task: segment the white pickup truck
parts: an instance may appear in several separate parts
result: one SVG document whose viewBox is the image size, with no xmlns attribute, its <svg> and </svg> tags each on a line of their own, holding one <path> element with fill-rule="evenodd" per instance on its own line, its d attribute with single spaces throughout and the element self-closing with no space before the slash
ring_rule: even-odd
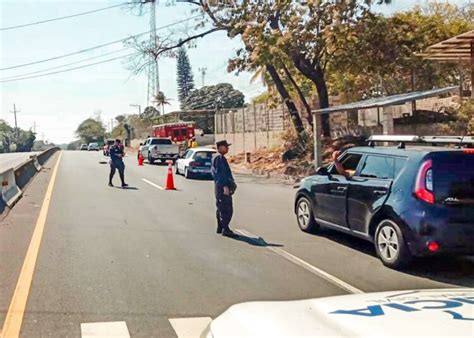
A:
<svg viewBox="0 0 474 338">
<path fill-rule="evenodd" d="M 160 138 L 150 137 L 144 143 L 140 145 L 139 151 L 146 160 L 151 164 L 158 160 L 162 162 L 169 160 L 173 160 L 173 164 L 179 156 L 179 145 L 175 144 L 168 138 Z"/>
</svg>

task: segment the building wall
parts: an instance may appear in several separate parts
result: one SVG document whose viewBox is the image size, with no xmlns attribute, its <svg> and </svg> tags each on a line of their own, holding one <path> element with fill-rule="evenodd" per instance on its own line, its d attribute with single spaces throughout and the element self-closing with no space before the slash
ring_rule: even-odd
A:
<svg viewBox="0 0 474 338">
<path fill-rule="evenodd" d="M 249 152 L 253 152 L 259 149 L 263 149 L 265 148 L 270 149 L 274 147 L 277 147 L 283 144 L 282 135 L 284 131 L 270 131 L 266 132 L 256 132 L 241 133 L 219 134 L 215 134 L 215 140 L 217 141 L 225 139 L 233 145 L 229 149 L 229 155 L 235 155 L 241 153 Z"/>
<path fill-rule="evenodd" d="M 229 151 L 230 155 L 233 155 L 246 152 L 253 152 L 258 149 L 279 146 L 283 144 L 282 135 L 285 129 L 291 127 L 291 122 L 287 111 L 281 106 L 274 108 L 270 108 L 264 104 L 252 105 L 248 107 L 234 110 L 226 110 L 218 111 L 215 117 L 215 126 L 216 130 L 215 139 L 217 141 L 225 139 L 232 144 Z"/>
</svg>

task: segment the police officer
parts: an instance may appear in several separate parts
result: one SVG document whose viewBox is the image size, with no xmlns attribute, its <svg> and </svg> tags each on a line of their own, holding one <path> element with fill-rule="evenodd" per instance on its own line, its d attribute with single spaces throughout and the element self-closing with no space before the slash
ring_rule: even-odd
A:
<svg viewBox="0 0 474 338">
<path fill-rule="evenodd" d="M 110 156 L 110 167 L 109 182 L 109 186 L 113 186 L 112 180 L 115 173 L 118 169 L 123 189 L 129 185 L 125 183 L 124 176 L 124 172 L 125 166 L 123 160 L 124 153 L 124 149 L 121 143 L 120 139 L 116 139 L 114 145 L 111 146 L 109 150 Z"/>
<path fill-rule="evenodd" d="M 230 167 L 225 156 L 228 152 L 230 144 L 225 140 L 216 143 L 216 146 L 218 153 L 214 158 L 212 162 L 211 172 L 215 183 L 215 189 L 216 205 L 217 209 L 216 213 L 217 223 L 217 233 L 221 233 L 225 236 L 232 237 L 236 234 L 228 227 L 233 214 L 233 210 L 232 195 L 236 189 L 236 185 L 233 178 Z"/>
</svg>

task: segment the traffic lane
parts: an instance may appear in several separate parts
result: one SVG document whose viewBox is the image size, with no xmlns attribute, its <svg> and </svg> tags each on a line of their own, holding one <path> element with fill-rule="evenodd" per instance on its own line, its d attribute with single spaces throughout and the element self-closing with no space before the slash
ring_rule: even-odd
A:
<svg viewBox="0 0 474 338">
<path fill-rule="evenodd" d="M 17 153 L 0 153 L 0 172 L 13 168 L 24 162 L 28 160 L 30 156 L 40 153 L 38 152 L 21 152 Z"/>
<path fill-rule="evenodd" d="M 108 166 L 100 164 L 103 159 L 94 153 L 64 152 L 58 173 L 22 330 L 23 336 L 36 335 L 79 336 L 81 322 L 126 321 L 132 336 L 173 336 L 167 318 L 217 316 L 232 304 L 253 300 L 288 300 L 344 294 L 343 290 L 282 259 L 266 249 L 261 242 L 241 237 L 239 241 L 215 234 L 214 210 L 195 205 L 183 208 L 183 191 L 162 191 L 147 184 L 130 169 L 127 174 L 131 190 L 107 187 Z"/>
<path fill-rule="evenodd" d="M 0 328 L 3 324 L 5 317 L 23 262 L 40 209 L 51 175 L 50 167 L 54 167 L 60 152 L 52 155 L 50 159 L 43 165 L 43 170 L 40 171 L 29 184 L 22 197 L 4 219 L 0 220 L 0 323 Z"/>
<path fill-rule="evenodd" d="M 238 189 L 234 199 L 234 216 L 231 227 L 245 229 L 256 235 L 271 241 L 284 244 L 285 250 L 364 291 L 369 292 L 405 289 L 468 286 L 474 286 L 474 263 L 471 257 L 439 258 L 416 260 L 411 268 L 403 272 L 385 268 L 376 256 L 373 244 L 329 229 L 323 229 L 315 234 L 308 234 L 300 231 L 297 225 L 293 209 L 295 190 L 288 185 L 267 184 L 267 180 L 253 177 L 237 175 Z M 182 201 L 212 208 L 214 203 L 212 182 L 197 180 L 187 180 L 180 176 L 175 175 L 176 185 L 186 194 Z M 151 166 L 136 167 L 145 178 L 165 181 L 165 167 L 155 165 Z"/>
</svg>

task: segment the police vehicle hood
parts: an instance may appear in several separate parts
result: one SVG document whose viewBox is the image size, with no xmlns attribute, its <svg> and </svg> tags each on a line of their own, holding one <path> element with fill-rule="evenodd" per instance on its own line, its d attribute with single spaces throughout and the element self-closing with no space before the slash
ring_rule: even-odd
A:
<svg viewBox="0 0 474 338">
<path fill-rule="evenodd" d="M 233 337 L 418 337 L 474 337 L 474 289 L 444 289 L 401 291 L 361 294 L 295 301 L 273 302 L 251 302 L 234 305 L 210 323 L 202 337 L 210 338 Z"/>
</svg>

